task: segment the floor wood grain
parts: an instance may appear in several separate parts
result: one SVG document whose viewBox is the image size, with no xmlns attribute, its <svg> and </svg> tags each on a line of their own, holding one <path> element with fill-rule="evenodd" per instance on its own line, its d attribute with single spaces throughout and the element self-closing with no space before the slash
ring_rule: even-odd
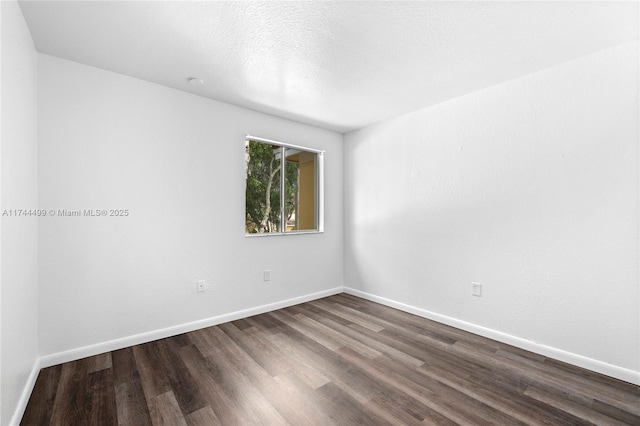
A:
<svg viewBox="0 0 640 426">
<path fill-rule="evenodd" d="M 273 425 L 640 425 L 640 391 L 639 387 L 346 294 L 340 294 L 312 302 L 48 368 L 40 372 L 21 424 L 28 425 Z"/>
</svg>

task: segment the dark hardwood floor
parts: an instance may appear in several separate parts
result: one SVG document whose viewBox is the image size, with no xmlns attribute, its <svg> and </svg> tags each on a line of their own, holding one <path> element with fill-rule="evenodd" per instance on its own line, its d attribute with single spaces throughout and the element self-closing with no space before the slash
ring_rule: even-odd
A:
<svg viewBox="0 0 640 426">
<path fill-rule="evenodd" d="M 300 305 L 52 367 L 41 370 L 21 424 L 26 425 L 234 425 L 375 425 L 379 424 L 436 425 L 539 425 L 640 425 L 640 391 L 639 387 L 345 294 L 341 294 Z"/>
</svg>

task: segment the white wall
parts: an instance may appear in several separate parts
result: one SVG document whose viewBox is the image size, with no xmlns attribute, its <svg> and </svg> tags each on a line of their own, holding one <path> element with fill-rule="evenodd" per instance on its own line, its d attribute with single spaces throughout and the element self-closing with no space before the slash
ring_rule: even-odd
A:
<svg viewBox="0 0 640 426">
<path fill-rule="evenodd" d="M 39 55 L 39 200 L 41 209 L 129 209 L 130 217 L 45 217 L 39 224 L 40 320 L 40 350 L 43 357 L 216 316 L 342 287 L 343 266 L 342 135 L 232 106 L 143 81 L 45 55 Z M 244 137 L 248 134 L 325 150 L 325 234 L 280 237 L 244 238 Z M 195 280 L 205 279 L 209 286 L 205 293 L 195 293 Z M 264 283 L 262 270 L 271 269 L 271 282 Z M 43 364 L 66 359 L 56 355 Z"/>
<path fill-rule="evenodd" d="M 37 193 L 37 56 L 29 31 L 16 1 L 1 1 L 0 5 L 1 25 L 1 73 L 0 83 L 1 97 L 1 132 L 0 154 L 1 160 L 0 213 L 6 209 L 36 209 L 38 204 Z M 20 418 L 26 399 L 20 399 L 26 389 L 30 391 L 38 356 L 37 327 L 37 217 L 15 217 L 1 216 L 0 259 L 1 346 L 0 391 L 1 398 L 0 425 L 9 424 L 15 412 L 16 419 Z"/>
<path fill-rule="evenodd" d="M 638 43 L 631 43 L 604 51 L 348 134 L 345 143 L 345 286 L 450 319 L 457 324 L 471 324 L 474 330 L 486 329 L 552 349 L 586 365 L 610 366 L 631 381 L 640 370 L 638 157 Z M 471 281 L 483 283 L 483 297 L 471 296 Z"/>
</svg>

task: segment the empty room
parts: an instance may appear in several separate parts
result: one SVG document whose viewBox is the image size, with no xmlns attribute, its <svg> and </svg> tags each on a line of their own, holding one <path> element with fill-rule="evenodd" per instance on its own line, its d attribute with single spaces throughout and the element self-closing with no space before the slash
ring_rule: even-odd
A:
<svg viewBox="0 0 640 426">
<path fill-rule="evenodd" d="M 640 4 L 635 1 L 486 1 L 52 1 L 6 0 L 0 1 L 0 425 L 640 425 L 640 41 Z"/>
</svg>

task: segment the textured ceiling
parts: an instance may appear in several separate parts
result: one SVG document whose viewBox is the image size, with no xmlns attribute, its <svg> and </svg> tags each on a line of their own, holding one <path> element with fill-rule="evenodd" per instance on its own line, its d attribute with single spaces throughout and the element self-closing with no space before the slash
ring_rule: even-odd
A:
<svg viewBox="0 0 640 426">
<path fill-rule="evenodd" d="M 63 58 L 135 77 L 214 99 L 342 132 L 351 130 L 431 105 L 631 40 L 638 38 L 638 2 L 588 2 L 285 2 L 49 1 L 21 1 L 21 7 L 38 51 Z M 192 87 L 186 79 L 193 75 L 205 81 L 204 86 Z"/>
</svg>

